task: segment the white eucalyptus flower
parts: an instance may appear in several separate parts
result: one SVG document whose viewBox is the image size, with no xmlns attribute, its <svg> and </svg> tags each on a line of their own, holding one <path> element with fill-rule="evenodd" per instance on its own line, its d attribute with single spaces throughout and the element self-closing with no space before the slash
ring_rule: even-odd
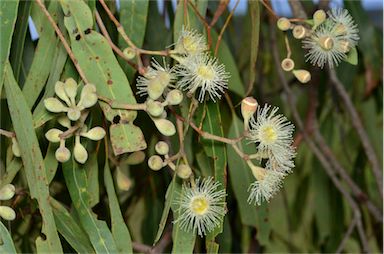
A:
<svg viewBox="0 0 384 254">
<path fill-rule="evenodd" d="M 188 55 L 198 54 L 202 53 L 208 49 L 205 38 L 203 35 L 194 30 L 190 30 L 186 29 L 183 27 L 177 42 L 176 43 L 174 52 L 181 54 L 190 54 Z"/>
<path fill-rule="evenodd" d="M 179 207 L 178 210 L 179 215 L 178 219 L 173 222 L 178 223 L 183 230 L 197 232 L 201 237 L 214 229 L 220 223 L 220 219 L 225 213 L 224 207 L 226 194 L 224 189 L 218 190 L 220 183 L 214 181 L 212 177 L 203 180 L 197 179 L 195 187 L 188 187 L 183 184 L 182 192 L 176 202 Z"/>
<path fill-rule="evenodd" d="M 188 90 L 188 94 L 193 95 L 199 88 L 200 90 L 198 97 L 198 99 L 201 103 L 204 99 L 207 92 L 210 98 L 214 101 L 216 101 L 216 98 L 220 99 L 222 95 L 228 87 L 228 80 L 230 76 L 228 72 L 226 72 L 224 64 L 219 64 L 217 59 L 209 56 L 208 54 L 200 54 L 198 55 L 191 55 L 184 58 L 182 60 L 176 69 L 177 74 L 182 77 L 177 84 L 177 87 L 183 90 Z"/>
<path fill-rule="evenodd" d="M 329 18 L 334 21 L 335 25 L 334 26 L 333 31 L 335 35 L 340 36 L 346 41 L 349 43 L 350 47 L 356 46 L 358 42 L 359 38 L 359 34 L 358 33 L 359 31 L 352 17 L 349 13 L 348 10 L 340 8 L 336 8 L 329 11 L 328 12 Z"/>
</svg>

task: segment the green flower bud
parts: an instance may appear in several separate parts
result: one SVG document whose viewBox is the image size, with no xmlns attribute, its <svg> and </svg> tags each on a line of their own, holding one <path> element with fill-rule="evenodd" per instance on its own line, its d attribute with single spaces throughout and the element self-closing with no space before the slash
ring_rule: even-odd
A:
<svg viewBox="0 0 384 254">
<path fill-rule="evenodd" d="M 83 164 L 87 161 L 88 157 L 88 154 L 85 148 L 80 142 L 80 137 L 78 136 L 76 136 L 76 139 L 73 153 L 74 155 L 75 160 L 80 163 Z"/>
<path fill-rule="evenodd" d="M 304 70 L 293 70 L 293 73 L 296 78 L 302 83 L 306 83 L 310 81 L 311 79 L 311 75 L 308 71 Z"/>
<path fill-rule="evenodd" d="M 71 128 L 71 122 L 68 117 L 64 115 L 65 116 L 62 116 L 58 117 L 58 123 L 64 127 L 69 128 L 67 129 Z"/>
<path fill-rule="evenodd" d="M 60 130 L 55 128 L 51 128 L 53 129 L 48 130 L 45 135 L 46 139 L 53 143 L 61 142 L 60 141 L 60 137 L 58 136 L 64 132 Z"/>
<path fill-rule="evenodd" d="M 277 22 L 277 27 L 282 31 L 286 31 L 290 29 L 291 27 L 291 23 L 287 18 L 283 17 L 281 18 L 279 18 Z"/>
<path fill-rule="evenodd" d="M 16 218 L 16 214 L 14 210 L 11 208 L 7 206 L 0 206 L 0 216 L 4 219 L 10 221 L 15 219 Z"/>
<path fill-rule="evenodd" d="M 323 23 L 326 19 L 326 15 L 325 11 L 321 10 L 317 10 L 313 15 L 314 26 L 316 27 Z"/>
<path fill-rule="evenodd" d="M 241 103 L 241 111 L 244 122 L 244 125 L 245 129 L 248 129 L 248 124 L 250 119 L 256 111 L 257 110 L 258 104 L 257 100 L 252 97 L 247 97 L 243 99 Z"/>
<path fill-rule="evenodd" d="M 130 178 L 129 178 L 122 172 L 121 171 L 119 167 L 117 167 L 116 170 L 116 182 L 119 189 L 124 191 L 128 191 L 132 186 L 132 182 Z"/>
<path fill-rule="evenodd" d="M 138 151 L 131 153 L 121 164 L 135 165 L 139 164 L 143 162 L 145 158 L 145 153 L 142 151 Z"/>
<path fill-rule="evenodd" d="M 161 157 L 157 155 L 155 155 L 151 156 L 148 160 L 148 164 L 149 168 L 155 171 L 156 171 L 160 170 L 163 166 L 163 161 Z"/>
<path fill-rule="evenodd" d="M 295 65 L 294 61 L 290 58 L 286 58 L 282 60 L 281 65 L 282 69 L 285 71 L 289 71 L 293 70 Z"/>
<path fill-rule="evenodd" d="M 69 78 L 65 81 L 65 85 L 64 88 L 66 93 L 70 99 L 73 104 L 74 104 L 76 95 L 77 93 L 77 88 L 78 86 L 75 80 L 71 78 Z"/>
<path fill-rule="evenodd" d="M 97 141 L 103 139 L 106 133 L 104 129 L 101 127 L 95 127 L 84 133 L 81 133 L 81 136 L 85 137 L 92 140 Z"/>
<path fill-rule="evenodd" d="M 158 154 L 163 155 L 167 155 L 169 152 L 169 147 L 167 143 L 163 141 L 159 141 L 155 146 L 155 150 Z"/>
<path fill-rule="evenodd" d="M 55 98 L 51 97 L 53 98 L 48 98 L 44 100 L 44 105 L 47 110 L 51 112 L 56 113 L 66 112 L 68 111 L 68 107 L 64 106 L 62 102 L 56 98 Z"/>
<path fill-rule="evenodd" d="M 129 47 L 128 47 L 124 49 L 123 52 L 124 56 L 128 59 L 130 60 L 134 58 L 136 55 L 136 54 L 135 50 Z"/>
<path fill-rule="evenodd" d="M 57 81 L 55 85 L 55 92 L 58 97 L 62 100 L 69 106 L 71 105 L 71 103 L 65 91 L 65 84 L 63 82 L 59 81 Z"/>
<path fill-rule="evenodd" d="M 69 160 L 70 158 L 71 152 L 70 154 L 69 148 L 68 150 L 65 146 L 61 146 L 56 150 L 55 154 L 55 158 L 60 162 L 63 163 Z"/>
<path fill-rule="evenodd" d="M 93 106 L 97 103 L 98 99 L 96 92 L 96 87 L 92 84 L 88 84 L 83 87 L 80 98 L 80 101 L 78 105 L 83 107 L 85 108 L 89 108 Z"/>
<path fill-rule="evenodd" d="M 160 116 L 163 112 L 164 111 L 164 107 L 159 101 L 155 101 L 151 99 L 148 99 L 146 103 L 146 110 L 151 116 L 156 117 Z"/>
<path fill-rule="evenodd" d="M 166 101 L 169 105 L 177 105 L 181 103 L 183 99 L 183 94 L 180 90 L 174 89 L 167 94 Z"/>
<path fill-rule="evenodd" d="M 153 99 L 151 100 L 156 100 L 161 97 L 164 91 L 165 87 L 158 79 L 150 79 L 148 83 L 147 91 L 148 93 L 149 98 Z"/>
<path fill-rule="evenodd" d="M 81 112 L 79 108 L 77 107 L 71 107 L 70 109 L 69 107 L 67 114 L 68 118 L 72 121 L 76 121 L 80 118 L 81 114 Z"/>
<path fill-rule="evenodd" d="M 13 137 L 12 140 L 12 151 L 14 155 L 14 156 L 19 157 L 21 157 L 21 154 L 19 145 L 16 139 L 16 138 Z"/>
<path fill-rule="evenodd" d="M 177 175 L 181 178 L 183 179 L 187 179 L 191 176 L 192 172 L 191 168 L 188 165 L 184 164 L 180 164 L 176 170 Z"/>
<path fill-rule="evenodd" d="M 170 121 L 166 119 L 151 119 L 153 120 L 155 125 L 160 132 L 162 134 L 165 136 L 171 136 L 175 134 L 176 133 L 176 129 L 173 123 Z"/>
<path fill-rule="evenodd" d="M 15 193 L 15 189 L 14 185 L 10 184 L 7 184 L 1 188 L 0 191 L 0 200 L 7 200 L 11 199 L 14 195 Z"/>
</svg>

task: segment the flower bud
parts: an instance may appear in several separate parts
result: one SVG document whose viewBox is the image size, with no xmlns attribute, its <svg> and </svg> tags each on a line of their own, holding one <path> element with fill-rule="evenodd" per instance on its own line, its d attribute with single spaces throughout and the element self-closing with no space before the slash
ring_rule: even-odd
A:
<svg viewBox="0 0 384 254">
<path fill-rule="evenodd" d="M 285 71 L 290 71 L 294 69 L 295 64 L 293 60 L 289 58 L 286 58 L 282 60 L 281 65 L 282 69 Z"/>
<path fill-rule="evenodd" d="M 6 206 L 0 206 L 0 216 L 4 219 L 10 221 L 15 219 L 16 218 L 16 214 L 14 210 L 10 207 Z"/>
<path fill-rule="evenodd" d="M 286 31 L 290 29 L 291 27 L 291 23 L 287 18 L 283 17 L 281 18 L 279 18 L 277 22 L 277 27 L 282 31 Z"/>
<path fill-rule="evenodd" d="M 169 152 L 169 147 L 167 143 L 163 141 L 159 141 L 155 146 L 155 149 L 158 154 L 163 155 L 167 155 Z"/>
<path fill-rule="evenodd" d="M 183 94 L 180 90 L 174 89 L 167 94 L 166 101 L 169 105 L 177 105 L 181 103 L 183 99 Z"/>
<path fill-rule="evenodd" d="M 88 132 L 82 133 L 80 135 L 89 139 L 96 141 L 103 139 L 106 133 L 104 129 L 101 127 L 97 126 L 89 130 Z"/>
<path fill-rule="evenodd" d="M 55 85 L 55 94 L 62 100 L 68 104 L 66 105 L 71 105 L 71 103 L 65 91 L 65 84 L 63 82 L 59 81 L 57 81 Z"/>
<path fill-rule="evenodd" d="M 151 116 L 156 117 L 160 116 L 163 112 L 164 110 L 164 106 L 160 103 L 162 102 L 151 100 L 153 99 L 148 99 L 146 103 L 146 110 Z"/>
<path fill-rule="evenodd" d="M 96 88 L 95 85 L 91 84 L 86 84 L 83 88 L 81 94 L 79 104 L 78 106 L 81 106 L 85 108 L 89 108 L 93 106 L 97 103 L 98 99 L 96 92 Z"/>
<path fill-rule="evenodd" d="M 0 200 L 7 200 L 11 199 L 14 195 L 15 193 L 15 189 L 14 185 L 10 184 L 7 184 L 1 188 L 0 191 Z"/>
<path fill-rule="evenodd" d="M 57 120 L 58 122 L 58 123 L 64 127 L 69 128 L 67 129 L 71 128 L 71 122 L 67 116 L 60 116 L 60 118 L 59 116 Z"/>
<path fill-rule="evenodd" d="M 160 132 L 162 134 L 165 136 L 171 136 L 175 134 L 176 133 L 176 129 L 173 123 L 170 121 L 166 119 L 156 119 L 154 118 L 152 119 L 155 125 Z"/>
<path fill-rule="evenodd" d="M 55 158 L 60 162 L 63 163 L 69 160 L 70 158 L 70 154 L 71 156 L 69 149 L 68 150 L 65 146 L 61 146 L 56 150 L 55 154 Z"/>
<path fill-rule="evenodd" d="M 185 164 L 181 164 L 177 167 L 176 172 L 176 173 L 180 178 L 184 179 L 188 179 L 191 176 L 192 172 L 191 168 L 187 165 Z"/>
<path fill-rule="evenodd" d="M 248 129 L 248 125 L 249 121 L 252 116 L 256 111 L 258 106 L 258 104 L 257 100 L 252 97 L 247 97 L 243 99 L 241 103 L 241 110 L 242 116 L 244 120 L 244 128 Z"/>
<path fill-rule="evenodd" d="M 128 47 L 124 49 L 123 52 L 124 56 L 128 59 L 130 60 L 133 59 L 136 55 L 136 53 L 134 49 L 132 48 Z"/>
<path fill-rule="evenodd" d="M 80 117 L 81 116 L 81 112 L 79 108 L 77 107 L 70 107 L 68 110 L 67 114 L 68 118 L 72 121 L 77 121 Z"/>
<path fill-rule="evenodd" d="M 145 153 L 142 151 L 138 151 L 131 153 L 121 164 L 135 165 L 139 164 L 143 162 L 145 158 Z"/>
<path fill-rule="evenodd" d="M 77 88 L 78 86 L 75 80 L 71 78 L 69 78 L 65 81 L 65 85 L 64 87 L 65 91 L 69 98 L 70 98 L 71 102 L 74 102 L 77 92 Z"/>
<path fill-rule="evenodd" d="M 125 175 L 118 166 L 116 169 L 116 182 L 119 189 L 124 191 L 128 191 L 132 186 L 132 180 Z"/>
<path fill-rule="evenodd" d="M 68 107 L 64 106 L 63 103 L 56 98 L 55 98 L 51 97 L 53 98 L 48 98 L 44 100 L 44 105 L 47 110 L 51 112 L 56 113 L 66 112 L 68 111 Z"/>
<path fill-rule="evenodd" d="M 148 93 L 149 98 L 150 98 L 153 100 L 157 100 L 163 94 L 165 87 L 159 80 L 155 79 L 150 79 L 148 83 L 147 91 Z"/>
<path fill-rule="evenodd" d="M 19 145 L 16 139 L 16 138 L 13 137 L 12 140 L 12 151 L 14 155 L 14 156 L 19 157 L 21 157 L 21 154 Z"/>
<path fill-rule="evenodd" d="M 341 40 L 340 43 L 340 47 L 343 53 L 347 53 L 349 52 L 351 47 L 350 48 L 350 44 L 349 42 L 345 40 Z"/>
<path fill-rule="evenodd" d="M 267 173 L 265 169 L 261 167 L 253 165 L 251 165 L 251 170 L 253 175 L 258 181 L 262 181 L 265 178 L 266 174 Z"/>
<path fill-rule="evenodd" d="M 61 142 L 60 141 L 60 137 L 58 136 L 64 132 L 60 130 L 55 128 L 51 128 L 53 129 L 48 130 L 45 135 L 46 139 L 53 143 Z"/>
<path fill-rule="evenodd" d="M 296 25 L 293 29 L 292 33 L 293 33 L 294 38 L 299 39 L 301 39 L 305 37 L 306 35 L 306 30 L 304 26 L 300 25 Z"/>
<path fill-rule="evenodd" d="M 163 166 L 163 161 L 161 157 L 157 155 L 155 155 L 151 156 L 148 160 L 148 164 L 149 168 L 155 171 L 156 171 L 160 170 Z"/>
<path fill-rule="evenodd" d="M 302 83 L 306 83 L 310 81 L 311 79 L 311 74 L 306 70 L 293 70 L 293 73 L 296 78 Z"/>
<path fill-rule="evenodd" d="M 86 150 L 82 144 L 80 142 L 80 137 L 78 136 L 76 136 L 76 139 L 73 154 L 74 152 L 74 157 L 76 161 L 82 164 L 83 164 L 87 161 L 88 157 L 88 154 Z"/>
<path fill-rule="evenodd" d="M 323 23 L 325 20 L 326 19 L 326 15 L 325 11 L 321 10 L 317 10 L 313 15 L 314 26 L 316 27 Z"/>
</svg>

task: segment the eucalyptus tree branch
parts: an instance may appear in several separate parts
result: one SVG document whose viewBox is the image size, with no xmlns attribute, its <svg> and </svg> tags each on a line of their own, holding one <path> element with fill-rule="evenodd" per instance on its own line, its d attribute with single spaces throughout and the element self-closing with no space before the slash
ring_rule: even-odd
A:
<svg viewBox="0 0 384 254">
<path fill-rule="evenodd" d="M 358 220 L 359 219 L 355 216 L 349 226 L 346 232 L 335 253 L 341 253 L 341 251 L 343 251 L 346 241 L 347 241 L 356 225 Z"/>
<path fill-rule="evenodd" d="M 335 69 L 329 69 L 331 83 L 335 89 L 344 104 L 346 109 L 350 116 L 352 125 L 355 129 L 362 143 L 362 145 L 369 161 L 371 163 L 372 167 L 373 174 L 375 175 L 376 183 L 381 195 L 381 198 L 383 198 L 383 177 L 382 168 L 377 157 L 374 149 L 371 143 L 356 109 L 353 104 L 347 92 L 344 87 L 344 86 L 338 78 Z"/>
<path fill-rule="evenodd" d="M 5 137 L 12 138 L 16 136 L 17 135 L 13 132 L 8 131 L 1 129 L 0 130 L 0 135 L 7 136 Z"/>
</svg>

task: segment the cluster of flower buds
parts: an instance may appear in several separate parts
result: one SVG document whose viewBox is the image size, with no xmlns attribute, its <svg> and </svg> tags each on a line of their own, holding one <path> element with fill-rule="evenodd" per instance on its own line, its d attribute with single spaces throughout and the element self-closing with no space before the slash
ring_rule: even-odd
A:
<svg viewBox="0 0 384 254">
<path fill-rule="evenodd" d="M 88 153 L 85 148 L 81 143 L 81 137 L 96 141 L 101 140 L 106 134 L 104 129 L 100 127 L 95 127 L 89 130 L 87 128 L 83 123 L 88 115 L 87 109 L 95 105 L 98 99 L 96 92 L 96 87 L 92 84 L 86 84 L 82 89 L 78 103 L 76 103 L 76 99 L 78 88 L 77 83 L 72 78 L 68 78 L 65 83 L 58 81 L 55 85 L 55 92 L 58 98 L 53 97 L 44 100 L 44 105 L 49 112 L 60 113 L 66 112 L 66 115 L 59 116 L 58 121 L 60 125 L 68 129 L 73 128 L 72 123 L 79 124 L 79 128 L 74 131 L 75 141 L 73 152 L 75 160 L 83 165 L 88 160 Z M 69 160 L 71 153 L 65 145 L 66 140 L 74 135 L 72 132 L 67 133 L 57 128 L 52 128 L 46 132 L 45 136 L 51 143 L 61 143 L 56 151 L 55 156 L 58 161 L 63 163 Z M 63 102 L 65 102 L 67 106 L 65 106 Z M 59 97 L 62 101 L 58 100 Z"/>
<path fill-rule="evenodd" d="M 269 201 L 272 196 L 280 189 L 282 181 L 287 174 L 290 173 L 294 165 L 295 150 L 292 145 L 293 141 L 292 135 L 294 130 L 294 125 L 289 122 L 285 116 L 281 115 L 276 115 L 278 108 L 274 107 L 271 111 L 271 106 L 267 105 L 263 107 L 259 107 L 257 101 L 251 97 L 247 97 L 242 100 L 241 109 L 246 132 L 247 139 L 256 144 L 257 152 L 252 159 L 258 159 L 260 163 L 266 159 L 265 167 L 255 166 L 251 160 L 246 160 L 256 180 L 249 188 L 250 194 L 248 200 L 249 203 L 254 203 L 259 204 L 264 200 Z"/>
<path fill-rule="evenodd" d="M 278 28 L 283 31 L 292 30 L 293 37 L 297 39 L 302 40 L 303 48 L 307 49 L 306 60 L 316 66 L 323 68 L 327 63 L 330 68 L 348 59 L 348 53 L 355 48 L 359 39 L 358 30 L 357 26 L 348 11 L 344 9 L 333 9 L 327 12 L 318 9 L 313 15 L 312 19 L 305 21 L 306 25 L 298 24 L 292 24 L 290 20 L 284 17 L 279 19 L 277 23 Z M 307 71 L 299 70 L 294 75 L 302 82 L 310 79 L 310 75 Z M 294 66 L 292 59 L 284 59 L 282 63 L 282 68 L 287 71 L 293 70 Z"/>
<path fill-rule="evenodd" d="M 192 170 L 188 164 L 189 163 L 184 163 L 182 162 L 177 165 L 176 165 L 170 160 L 169 153 L 169 147 L 167 143 L 163 141 L 159 141 L 155 146 L 155 150 L 157 154 L 158 155 L 154 155 L 149 158 L 148 163 L 149 168 L 155 171 L 159 170 L 167 165 L 172 169 L 174 170 L 178 177 L 183 178 L 181 179 L 186 179 L 190 178 L 192 174 Z M 162 157 L 160 156 L 164 156 L 164 160 Z"/>
<path fill-rule="evenodd" d="M 3 201 L 12 199 L 15 194 L 15 189 L 14 185 L 10 184 L 5 184 L 0 190 L 0 201 Z M 16 214 L 14 210 L 11 207 L 3 205 L 0 205 L 0 217 L 1 217 L 6 220 L 13 220 L 16 218 Z"/>
</svg>

